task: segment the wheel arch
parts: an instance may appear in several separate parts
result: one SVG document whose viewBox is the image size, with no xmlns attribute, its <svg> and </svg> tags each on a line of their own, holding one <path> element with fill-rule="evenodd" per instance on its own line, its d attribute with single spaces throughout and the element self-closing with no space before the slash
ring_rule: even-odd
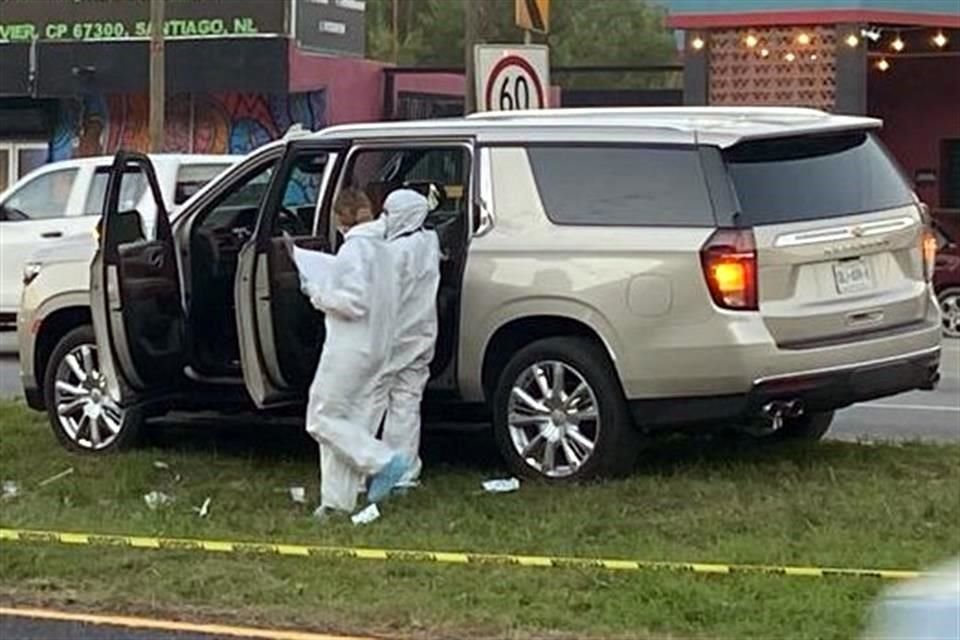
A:
<svg viewBox="0 0 960 640">
<path fill-rule="evenodd" d="M 582 319 L 565 314 L 549 313 L 524 315 L 502 322 L 491 335 L 484 348 L 480 380 L 484 401 L 491 402 L 498 377 L 509 361 L 520 349 L 539 340 L 566 336 L 583 338 L 592 342 L 604 351 L 617 372 L 616 354 L 610 342 L 602 333 Z"/>
<path fill-rule="evenodd" d="M 44 317 L 40 325 L 35 342 L 33 376 L 38 388 L 43 389 L 43 383 L 50 358 L 57 345 L 64 336 L 74 329 L 85 324 L 92 324 L 91 307 L 77 304 L 58 308 Z"/>
</svg>

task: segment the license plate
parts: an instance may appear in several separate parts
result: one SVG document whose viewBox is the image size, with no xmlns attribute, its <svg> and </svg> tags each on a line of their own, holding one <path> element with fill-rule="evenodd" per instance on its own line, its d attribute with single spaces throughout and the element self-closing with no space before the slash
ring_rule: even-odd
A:
<svg viewBox="0 0 960 640">
<path fill-rule="evenodd" d="M 874 285 L 872 275 L 867 262 L 862 258 L 839 261 L 834 266 L 834 274 L 837 291 L 841 294 L 852 294 L 872 289 Z"/>
</svg>

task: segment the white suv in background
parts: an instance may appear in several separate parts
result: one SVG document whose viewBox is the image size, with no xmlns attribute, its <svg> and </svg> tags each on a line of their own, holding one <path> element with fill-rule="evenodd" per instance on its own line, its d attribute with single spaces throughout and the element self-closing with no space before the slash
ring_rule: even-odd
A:
<svg viewBox="0 0 960 640">
<path fill-rule="evenodd" d="M 112 156 L 102 156 L 51 163 L 31 172 L 0 194 L 0 324 L 12 324 L 19 302 L 24 265 L 35 251 L 53 244 L 56 239 L 92 231 L 102 210 Z M 165 202 L 180 204 L 201 187 L 236 161 L 235 156 L 170 154 L 151 156 Z M 147 212 L 152 206 L 152 200 L 147 193 L 146 179 L 141 176 L 139 180 L 125 180 L 122 200 L 136 206 L 142 204 L 141 211 Z"/>
</svg>

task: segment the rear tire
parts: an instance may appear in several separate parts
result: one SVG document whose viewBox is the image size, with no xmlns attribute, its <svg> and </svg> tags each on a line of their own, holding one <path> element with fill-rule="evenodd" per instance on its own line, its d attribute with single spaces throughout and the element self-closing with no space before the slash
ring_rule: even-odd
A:
<svg viewBox="0 0 960 640">
<path fill-rule="evenodd" d="M 44 378 L 44 397 L 50 424 L 54 434 L 60 444 L 69 451 L 88 454 L 103 454 L 131 447 L 137 442 L 144 423 L 143 412 L 134 408 L 121 408 L 109 398 L 100 368 L 94 331 L 91 325 L 82 325 L 67 333 L 56 346 L 46 367 Z"/>
<path fill-rule="evenodd" d="M 494 395 L 494 434 L 497 445 L 510 470 L 516 475 L 553 482 L 574 482 L 595 477 L 626 474 L 633 470 L 640 450 L 641 435 L 633 424 L 619 379 L 605 351 L 593 341 L 577 337 L 559 337 L 537 341 L 520 350 L 510 360 L 500 376 Z"/>
<path fill-rule="evenodd" d="M 943 336 L 956 339 L 960 337 L 960 287 L 950 287 L 944 289 L 937 293 L 937 298 L 941 311 Z"/>
<path fill-rule="evenodd" d="M 766 438 L 776 441 L 805 442 L 815 442 L 821 440 L 829 430 L 834 416 L 834 411 L 807 413 L 795 418 L 784 419 L 783 427 Z"/>
</svg>

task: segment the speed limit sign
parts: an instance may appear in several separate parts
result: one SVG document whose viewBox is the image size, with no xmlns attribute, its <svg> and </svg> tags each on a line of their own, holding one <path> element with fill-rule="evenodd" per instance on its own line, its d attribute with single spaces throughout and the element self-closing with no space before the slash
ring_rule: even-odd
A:
<svg viewBox="0 0 960 640">
<path fill-rule="evenodd" d="M 475 51 L 477 90 L 477 111 L 503 111 L 547 108 L 549 104 L 549 55 L 547 46 L 536 46 L 478 45 Z"/>
</svg>

